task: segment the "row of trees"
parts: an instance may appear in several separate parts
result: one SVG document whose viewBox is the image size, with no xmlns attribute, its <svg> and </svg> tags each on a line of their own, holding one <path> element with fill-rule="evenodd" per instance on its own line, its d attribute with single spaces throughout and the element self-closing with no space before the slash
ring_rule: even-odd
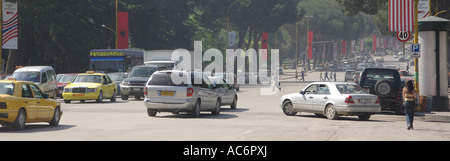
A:
<svg viewBox="0 0 450 161">
<path fill-rule="evenodd" d="M 306 22 L 305 15 L 313 16 L 310 22 L 310 29 L 314 30 L 315 40 L 326 40 L 355 39 L 371 35 L 376 29 L 372 15 L 378 14 L 379 10 L 385 6 L 387 0 L 376 1 L 370 0 L 243 0 L 119 0 L 118 11 L 129 12 L 130 48 L 142 48 L 147 50 L 158 49 L 169 49 L 184 48 L 192 51 L 194 40 L 202 40 L 204 50 L 211 48 L 217 48 L 225 53 L 227 34 L 227 18 L 229 9 L 230 30 L 237 32 L 238 47 L 243 49 L 254 48 L 258 50 L 262 32 L 269 32 L 269 44 L 273 49 L 275 42 L 274 33 L 277 33 L 277 46 L 280 50 L 280 57 L 284 58 L 293 57 L 295 53 L 295 24 L 298 23 L 299 49 L 304 50 L 306 45 Z M 63 72 L 83 72 L 89 68 L 88 54 L 90 49 L 114 48 L 115 36 L 111 31 L 103 28 L 101 24 L 115 28 L 115 0 L 66 0 L 62 1 L 48 0 L 10 0 L 19 2 L 19 49 L 9 54 L 3 54 L 3 60 L 7 60 L 14 65 L 49 65 L 54 67 L 58 73 Z M 361 6 L 360 1 L 368 4 Z M 8 55 L 15 55 L 9 59 Z M 368 9 L 364 6 L 374 7 Z"/>
</svg>

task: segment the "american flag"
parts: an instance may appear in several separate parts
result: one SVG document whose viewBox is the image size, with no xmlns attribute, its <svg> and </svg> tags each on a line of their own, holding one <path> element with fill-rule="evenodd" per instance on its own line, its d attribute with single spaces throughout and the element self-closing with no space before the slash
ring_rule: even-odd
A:
<svg viewBox="0 0 450 161">
<path fill-rule="evenodd" d="M 414 19 L 414 7 L 413 9 L 414 4 L 414 0 L 389 0 L 389 30 L 392 31 L 413 31 L 414 29 L 413 21 Z"/>
</svg>

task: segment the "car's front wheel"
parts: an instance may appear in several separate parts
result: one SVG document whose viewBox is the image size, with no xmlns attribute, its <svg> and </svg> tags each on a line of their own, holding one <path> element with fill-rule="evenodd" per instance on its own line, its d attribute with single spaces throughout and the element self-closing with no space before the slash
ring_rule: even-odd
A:
<svg viewBox="0 0 450 161">
<path fill-rule="evenodd" d="M 282 109 L 285 115 L 289 116 L 293 116 L 297 114 L 297 112 L 295 112 L 292 104 L 290 101 L 287 101 L 283 103 L 283 107 Z"/>
<path fill-rule="evenodd" d="M 97 103 L 101 103 L 103 100 L 103 95 L 101 90 L 98 97 L 96 100 Z"/>
</svg>

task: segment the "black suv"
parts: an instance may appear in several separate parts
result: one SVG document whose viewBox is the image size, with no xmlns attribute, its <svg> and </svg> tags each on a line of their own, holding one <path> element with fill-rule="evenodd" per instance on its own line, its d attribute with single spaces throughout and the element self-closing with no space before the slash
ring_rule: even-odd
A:
<svg viewBox="0 0 450 161">
<path fill-rule="evenodd" d="M 365 68 L 361 74 L 360 80 L 358 85 L 367 90 L 371 94 L 377 94 L 380 98 L 380 102 L 382 109 L 389 109 L 394 111 L 399 114 L 403 113 L 402 87 L 400 76 L 397 70 L 393 69 L 379 68 Z"/>
</svg>

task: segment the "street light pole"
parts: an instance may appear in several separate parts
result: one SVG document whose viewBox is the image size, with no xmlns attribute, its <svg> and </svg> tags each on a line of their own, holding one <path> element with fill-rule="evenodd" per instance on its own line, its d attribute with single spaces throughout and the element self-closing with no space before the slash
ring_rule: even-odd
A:
<svg viewBox="0 0 450 161">
<path fill-rule="evenodd" d="M 227 11 L 227 34 L 226 32 L 227 38 L 227 46 L 226 48 L 230 47 L 229 46 L 229 27 L 230 29 L 229 20 L 230 10 L 232 6 L 233 5 L 239 1 L 240 0 L 236 0 L 230 4 Z"/>
<path fill-rule="evenodd" d="M 105 28 L 113 32 L 115 36 L 116 44 L 115 42 L 116 46 L 115 48 L 117 49 L 117 35 L 115 30 L 109 27 L 104 24 L 100 25 L 104 28 Z"/>
<path fill-rule="evenodd" d="M 118 11 L 118 0 L 116 0 L 115 3 L 115 11 L 116 25 L 116 31 L 114 32 L 115 34 L 115 48 L 118 49 L 118 34 L 117 36 L 118 30 L 118 19 L 117 15 Z"/>
</svg>

